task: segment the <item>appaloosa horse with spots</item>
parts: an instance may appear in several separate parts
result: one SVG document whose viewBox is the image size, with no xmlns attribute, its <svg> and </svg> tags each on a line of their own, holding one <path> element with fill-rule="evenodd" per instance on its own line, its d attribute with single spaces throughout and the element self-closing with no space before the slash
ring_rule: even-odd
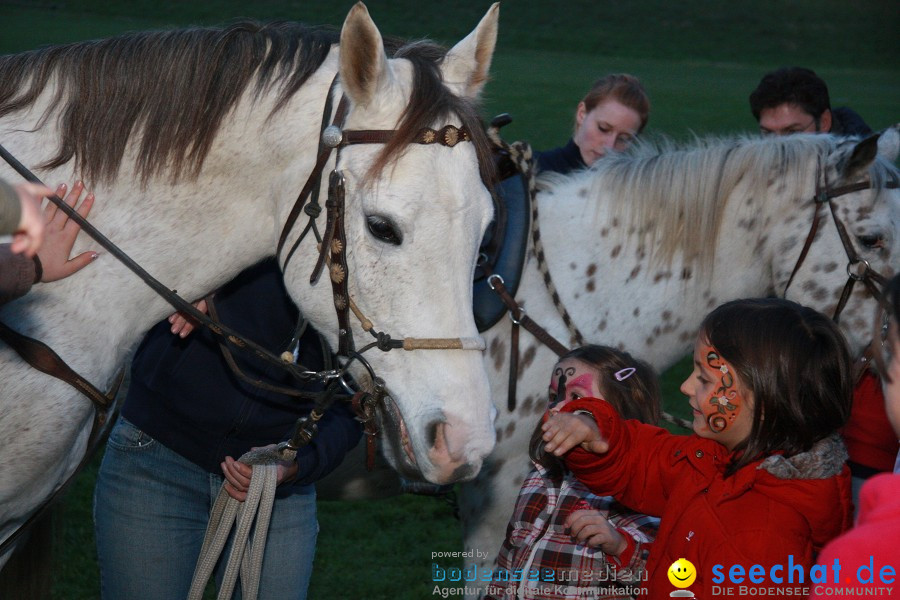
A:
<svg viewBox="0 0 900 600">
<path fill-rule="evenodd" d="M 688 352 L 702 318 L 711 309 L 729 299 L 778 294 L 833 315 L 847 279 L 848 256 L 826 202 L 816 205 L 816 191 L 860 183 L 832 201 L 837 219 L 846 226 L 850 244 L 872 269 L 888 277 L 900 269 L 900 194 L 897 169 L 891 162 L 897 157 L 899 136 L 896 125 L 877 138 L 859 142 L 821 135 L 774 138 L 703 140 L 682 148 L 641 146 L 632 153 L 599 160 L 592 169 L 566 176 L 546 175 L 539 187 L 540 235 L 549 268 L 562 302 L 586 341 L 627 349 L 663 370 Z M 467 547 L 490 555 L 480 563 L 488 567 L 500 546 L 521 482 L 531 465 L 527 456 L 528 438 L 547 405 L 548 376 L 557 356 L 527 333 L 522 332 L 517 405 L 513 413 L 506 408 L 510 321 L 505 318 L 487 332 L 488 350 L 486 354 L 498 416 L 496 423 L 497 447 L 476 479 L 460 486 L 460 505 Z M 516 297 L 530 316 L 566 345 L 574 344 L 545 286 L 534 255 L 530 253 Z M 856 357 L 870 339 L 874 303 L 863 285 L 857 285 L 841 314 L 840 323 Z M 809 250 L 792 277 L 816 212 L 820 220 Z"/>
</svg>

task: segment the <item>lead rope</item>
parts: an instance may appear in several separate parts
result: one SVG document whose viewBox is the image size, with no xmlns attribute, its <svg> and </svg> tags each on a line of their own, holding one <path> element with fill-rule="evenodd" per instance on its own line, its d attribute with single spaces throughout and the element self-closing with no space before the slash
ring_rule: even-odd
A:
<svg viewBox="0 0 900 600">
<path fill-rule="evenodd" d="M 235 533 L 217 600 L 228 600 L 232 597 L 237 577 L 241 577 L 242 598 L 252 600 L 257 598 L 264 552 L 277 487 L 277 466 L 279 462 L 296 460 L 298 449 L 308 444 L 317 432 L 317 423 L 337 398 L 341 383 L 336 379 L 322 392 L 309 416 L 298 419 L 290 440 L 273 447 L 258 448 L 245 453 L 239 461 L 253 466 L 248 495 L 243 503 L 228 495 L 223 484 L 214 504 L 189 591 L 188 600 L 201 600 L 207 583 L 221 555 L 232 529 Z M 365 393 L 358 393 L 354 403 L 366 404 Z M 375 394 L 383 394 L 383 389 L 376 380 Z M 253 538 L 248 544 L 250 529 L 254 528 Z M 372 398 L 377 402 L 381 398 Z"/>
<path fill-rule="evenodd" d="M 245 600 L 256 600 L 259 586 L 262 563 L 273 506 L 277 481 L 277 466 L 278 462 L 295 460 L 297 452 L 285 443 L 273 448 L 261 448 L 248 451 L 239 461 L 253 466 L 250 484 L 246 500 L 241 502 L 231 497 L 222 486 L 214 504 L 187 600 L 201 600 L 206 584 L 213 572 L 230 534 L 234 528 L 235 534 L 217 599 L 226 600 L 232 597 L 237 579 L 240 574 L 242 595 Z M 255 527 L 252 542 L 249 535 L 255 521 Z"/>
</svg>

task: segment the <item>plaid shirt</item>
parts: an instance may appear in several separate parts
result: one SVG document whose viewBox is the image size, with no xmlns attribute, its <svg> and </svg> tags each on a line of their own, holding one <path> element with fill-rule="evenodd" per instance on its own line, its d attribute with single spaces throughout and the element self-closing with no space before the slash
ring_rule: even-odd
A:
<svg viewBox="0 0 900 600">
<path fill-rule="evenodd" d="M 593 494 L 570 473 L 565 474 L 560 487 L 550 478 L 542 466 L 535 464 L 535 468 L 524 481 L 508 526 L 506 537 L 498 555 L 495 572 L 484 596 L 485 600 L 510 600 L 518 598 L 553 600 L 630 598 L 629 588 L 641 586 L 646 558 L 659 525 L 659 519 L 631 511 L 610 497 L 601 497 Z M 564 525 L 565 519 L 573 510 L 594 509 L 602 512 L 628 542 L 628 548 L 618 557 L 608 556 L 598 549 L 577 544 Z"/>
</svg>

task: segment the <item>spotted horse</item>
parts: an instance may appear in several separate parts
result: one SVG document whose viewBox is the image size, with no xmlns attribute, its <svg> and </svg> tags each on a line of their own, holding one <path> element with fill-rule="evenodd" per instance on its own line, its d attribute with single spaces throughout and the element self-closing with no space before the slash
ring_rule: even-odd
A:
<svg viewBox="0 0 900 600">
<path fill-rule="evenodd" d="M 539 178 L 536 201 L 544 270 L 530 247 L 516 299 L 530 317 L 571 348 L 577 331 L 589 343 L 601 343 L 634 352 L 662 371 L 689 351 L 700 322 L 708 311 L 731 298 L 781 295 L 831 315 L 840 309 L 839 322 L 855 356 L 860 356 L 870 339 L 874 302 L 866 285 L 847 286 L 848 274 L 892 276 L 900 267 L 900 174 L 894 164 L 900 143 L 897 125 L 864 141 L 817 135 L 770 138 L 710 138 L 679 146 L 669 142 L 642 143 L 632 152 L 598 161 L 591 169 L 567 175 L 550 174 Z M 476 479 L 458 486 L 466 550 L 479 550 L 481 568 L 490 566 L 502 541 L 520 484 L 530 467 L 527 451 L 529 436 L 546 407 L 549 375 L 557 355 L 526 332 L 521 333 L 516 406 L 511 412 L 507 400 L 511 321 L 505 317 L 485 333 L 488 345 L 485 355 L 496 410 L 496 447 Z M 545 281 L 545 269 L 554 284 L 560 302 L 555 303 Z M 573 324 L 568 328 L 556 305 L 564 306 Z M 842 242 L 840 228 L 846 228 L 846 246 Z M 842 303 L 845 287 L 853 290 Z"/>
<path fill-rule="evenodd" d="M 834 315 L 848 281 L 847 269 L 858 276 L 863 266 L 887 277 L 900 270 L 900 174 L 893 163 L 900 151 L 899 125 L 864 141 L 822 135 L 775 138 L 708 138 L 680 147 L 668 142 L 639 143 L 628 153 L 609 157 L 583 172 L 539 177 L 536 202 L 544 266 L 540 266 L 530 240 L 516 299 L 549 334 L 572 348 L 578 331 L 584 341 L 626 348 L 663 371 L 688 352 L 704 315 L 728 299 L 779 294 Z M 515 408 L 511 411 L 507 399 L 511 320 L 501 318 L 486 333 L 485 363 L 491 379 L 493 401 L 498 414 L 495 424 L 496 446 L 475 480 L 458 485 L 458 501 L 466 551 L 471 551 L 479 567 L 490 567 L 500 546 L 522 480 L 531 467 L 526 453 L 530 434 L 546 407 L 549 373 L 557 355 L 527 333 L 522 333 Z M 358 456 L 345 460 L 335 474 L 316 484 L 320 499 L 358 499 L 390 496 L 410 488 L 383 466 L 366 475 L 361 449 Z M 870 337 L 873 302 L 866 288 L 857 284 L 841 310 L 840 322 L 854 353 L 860 354 Z M 847 230 L 849 246 L 861 261 L 851 263 L 830 208 Z M 546 279 L 551 278 L 558 302 L 548 290 Z M 846 193 L 829 199 L 824 189 Z M 565 307 L 570 327 L 560 314 L 559 306 Z"/>
</svg>

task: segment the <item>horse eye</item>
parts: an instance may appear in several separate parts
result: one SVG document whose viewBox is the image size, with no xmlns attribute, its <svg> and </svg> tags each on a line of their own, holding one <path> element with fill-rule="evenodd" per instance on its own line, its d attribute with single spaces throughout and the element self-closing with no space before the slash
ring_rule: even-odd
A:
<svg viewBox="0 0 900 600">
<path fill-rule="evenodd" d="M 371 215 L 366 217 L 368 230 L 375 238 L 390 244 L 399 246 L 402 242 L 402 235 L 394 223 L 389 219 L 385 217 L 377 215 Z"/>
<path fill-rule="evenodd" d="M 880 234 L 874 234 L 872 235 L 858 235 L 857 239 L 860 245 L 865 249 L 872 250 L 885 248 L 884 239 Z"/>
</svg>

